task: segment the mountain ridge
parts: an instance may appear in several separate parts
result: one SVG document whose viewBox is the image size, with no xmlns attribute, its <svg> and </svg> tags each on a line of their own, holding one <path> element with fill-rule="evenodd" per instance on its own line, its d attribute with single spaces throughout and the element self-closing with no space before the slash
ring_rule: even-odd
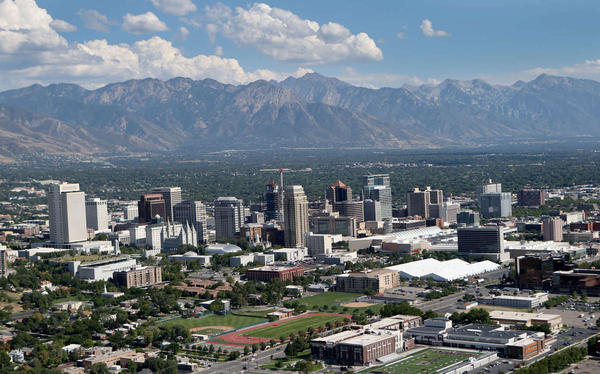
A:
<svg viewBox="0 0 600 374">
<path fill-rule="evenodd" d="M 509 86 L 493 85 L 479 79 L 464 81 L 447 79 L 437 85 L 374 89 L 356 86 L 335 78 L 310 73 L 298 78 L 289 77 L 281 82 L 260 80 L 243 85 L 224 84 L 212 79 L 194 80 L 182 77 L 165 80 L 150 78 L 111 83 L 97 89 L 89 90 L 75 84 L 59 83 L 46 86 L 36 85 L 0 92 L 0 153 L 8 157 L 20 153 L 43 152 L 46 143 L 46 153 L 106 153 L 196 151 L 236 148 L 241 149 L 290 147 L 433 148 L 448 146 L 473 146 L 504 140 L 527 138 L 552 139 L 576 135 L 600 137 L 600 83 L 596 81 L 543 74 L 528 82 L 519 81 Z"/>
</svg>

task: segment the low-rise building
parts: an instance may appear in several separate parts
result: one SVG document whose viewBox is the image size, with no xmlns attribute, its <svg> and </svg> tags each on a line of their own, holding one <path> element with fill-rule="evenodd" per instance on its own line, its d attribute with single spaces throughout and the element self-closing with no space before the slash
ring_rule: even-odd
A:
<svg viewBox="0 0 600 374">
<path fill-rule="evenodd" d="M 480 304 L 484 304 L 498 306 L 519 308 L 530 309 L 537 308 L 543 304 L 548 300 L 548 293 L 537 293 L 533 295 L 515 296 L 505 295 L 485 297 L 478 298 L 477 300 Z"/>
<path fill-rule="evenodd" d="M 303 260 L 308 254 L 307 248 L 303 247 L 299 247 L 297 248 L 284 248 L 273 250 L 272 252 L 274 256 L 276 261 L 294 262 Z"/>
<path fill-rule="evenodd" d="M 399 286 L 399 277 L 398 272 L 392 270 L 382 269 L 377 269 L 369 271 L 343 274 L 336 277 L 336 287 L 339 291 L 346 292 L 364 293 L 364 292 L 369 291 L 373 293 L 381 293 L 388 289 L 394 288 Z"/>
<path fill-rule="evenodd" d="M 127 258 L 117 258 L 115 259 L 104 260 L 83 264 L 79 263 L 79 261 L 72 261 L 69 263 L 69 267 L 74 274 L 80 279 L 92 281 L 97 281 L 102 280 L 106 281 L 112 278 L 115 272 L 126 271 L 136 268 L 136 260 Z"/>
<path fill-rule="evenodd" d="M 167 257 L 170 260 L 186 263 L 195 262 L 199 262 L 205 266 L 209 266 L 211 263 L 211 255 L 201 255 L 197 253 L 192 251 L 188 251 L 183 254 L 179 255 L 171 255 Z"/>
<path fill-rule="evenodd" d="M 272 266 L 264 266 L 259 268 L 249 269 L 246 272 L 246 276 L 248 280 L 256 280 L 263 281 L 267 282 L 273 279 L 278 279 L 283 281 L 292 280 L 295 278 L 304 276 L 304 269 L 301 267 L 294 267 Z"/>
<path fill-rule="evenodd" d="M 120 286 L 125 286 L 126 288 L 137 287 L 144 287 L 156 284 L 162 282 L 162 269 L 158 266 L 147 266 L 133 269 L 126 271 L 115 272 L 113 275 L 113 279 L 116 284 Z"/>
<path fill-rule="evenodd" d="M 559 315 L 539 313 L 529 313 L 509 311 L 490 311 L 490 319 L 495 322 L 502 325 L 507 325 L 513 327 L 518 327 L 523 326 L 530 327 L 536 325 L 548 324 L 551 330 L 555 332 L 560 330 L 562 326 L 562 317 Z"/>
</svg>

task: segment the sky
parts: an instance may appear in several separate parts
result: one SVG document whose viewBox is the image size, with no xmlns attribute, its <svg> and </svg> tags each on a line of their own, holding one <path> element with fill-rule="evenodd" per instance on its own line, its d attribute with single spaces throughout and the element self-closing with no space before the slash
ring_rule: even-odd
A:
<svg viewBox="0 0 600 374">
<path fill-rule="evenodd" d="M 244 84 L 258 79 L 279 80 L 312 72 L 338 78 L 353 84 L 375 88 L 438 83 L 447 78 L 463 80 L 482 79 L 497 84 L 511 84 L 518 80 L 530 80 L 543 73 L 600 80 L 600 2 L 577 0 L 564 1 L 544 0 L 437 0 L 392 1 L 376 0 L 300 0 L 254 2 L 193 0 L 0 0 L 0 90 L 22 87 L 27 85 L 66 82 L 93 88 L 112 82 L 151 77 L 165 79 L 181 76 L 196 79 L 212 78 L 225 83 Z"/>
</svg>

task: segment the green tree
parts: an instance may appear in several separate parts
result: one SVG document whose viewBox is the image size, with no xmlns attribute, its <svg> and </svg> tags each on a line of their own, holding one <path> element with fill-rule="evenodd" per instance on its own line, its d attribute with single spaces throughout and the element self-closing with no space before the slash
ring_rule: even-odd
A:
<svg viewBox="0 0 600 374">
<path fill-rule="evenodd" d="M 107 365 L 104 363 L 95 363 L 89 367 L 88 372 L 90 374 L 109 374 L 110 372 L 108 369 Z"/>
</svg>

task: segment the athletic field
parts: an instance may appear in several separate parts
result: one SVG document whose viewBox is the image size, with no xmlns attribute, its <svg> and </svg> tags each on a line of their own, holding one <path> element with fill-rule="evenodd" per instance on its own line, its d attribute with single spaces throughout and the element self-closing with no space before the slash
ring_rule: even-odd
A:
<svg viewBox="0 0 600 374">
<path fill-rule="evenodd" d="M 370 373 L 388 373 L 411 374 L 419 373 L 422 374 L 432 374 L 443 368 L 468 360 L 471 357 L 480 356 L 475 352 L 455 351 L 446 349 L 428 348 L 411 355 L 406 358 L 386 366 L 381 366 L 367 371 Z"/>
<path fill-rule="evenodd" d="M 347 316 L 327 314 L 314 314 L 316 315 L 300 316 L 295 318 L 279 321 L 275 321 L 267 326 L 250 330 L 241 334 L 245 336 L 268 338 L 274 338 L 276 339 L 282 336 L 286 337 L 301 332 L 305 332 L 310 327 L 316 328 L 325 327 L 326 323 L 329 322 L 333 324 L 337 321 L 343 321 Z"/>
<path fill-rule="evenodd" d="M 266 319 L 261 317 L 243 316 L 239 316 L 231 314 L 221 315 L 211 314 L 209 315 L 197 318 L 176 318 L 158 323 L 164 326 L 171 325 L 180 325 L 188 329 L 193 328 L 217 326 L 229 326 L 231 329 L 260 322 L 266 321 Z"/>
</svg>

